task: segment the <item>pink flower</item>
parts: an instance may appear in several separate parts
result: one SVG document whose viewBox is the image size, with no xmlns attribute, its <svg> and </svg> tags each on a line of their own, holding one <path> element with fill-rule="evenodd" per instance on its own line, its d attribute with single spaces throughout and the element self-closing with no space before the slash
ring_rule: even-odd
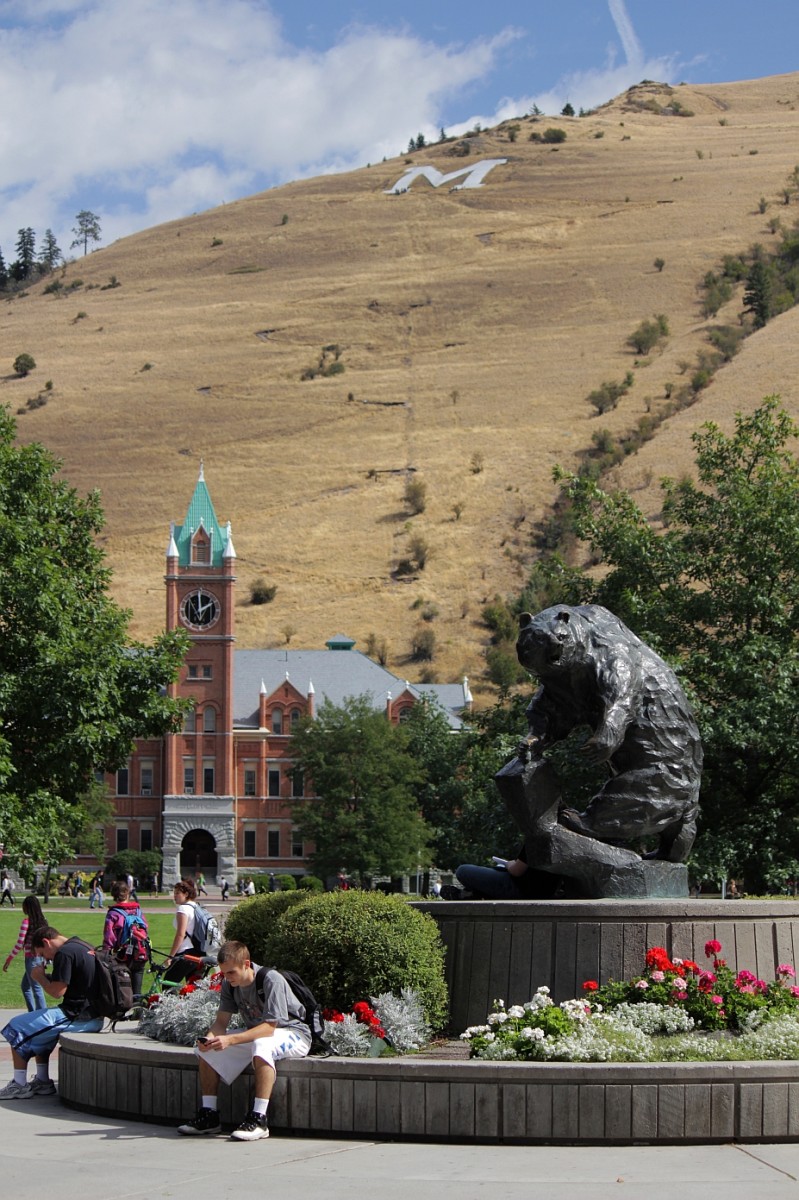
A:
<svg viewBox="0 0 799 1200">
<path fill-rule="evenodd" d="M 721 950 L 722 946 L 720 942 L 714 939 L 707 942 L 704 949 L 706 957 L 711 957 L 718 954 Z"/>
<path fill-rule="evenodd" d="M 789 964 L 780 964 L 777 969 L 777 973 L 780 975 L 792 978 L 796 978 L 796 973 L 793 967 Z"/>
<path fill-rule="evenodd" d="M 710 997 L 710 998 L 713 1003 L 720 1006 L 723 1004 L 723 997 L 719 995 L 714 995 Z"/>
<path fill-rule="evenodd" d="M 649 985 L 647 981 L 642 978 L 635 983 L 635 987 L 640 990 L 644 990 L 648 989 Z"/>
<path fill-rule="evenodd" d="M 656 970 L 651 973 L 650 978 L 652 982 L 657 983 L 662 983 L 665 979 L 665 975 L 663 971 Z"/>
<path fill-rule="evenodd" d="M 795 997 L 799 998 L 799 987 L 793 985 L 790 989 L 791 994 Z"/>
<path fill-rule="evenodd" d="M 768 984 L 763 980 L 759 979 L 755 981 L 754 986 L 755 989 L 762 994 L 765 994 L 768 990 Z"/>
<path fill-rule="evenodd" d="M 675 998 L 681 1001 L 686 1000 L 688 996 L 687 992 L 683 991 L 679 991 L 674 993 Z"/>
<path fill-rule="evenodd" d="M 740 970 L 736 978 L 736 982 L 738 985 L 745 984 L 753 984 L 757 977 L 747 970 Z"/>
</svg>

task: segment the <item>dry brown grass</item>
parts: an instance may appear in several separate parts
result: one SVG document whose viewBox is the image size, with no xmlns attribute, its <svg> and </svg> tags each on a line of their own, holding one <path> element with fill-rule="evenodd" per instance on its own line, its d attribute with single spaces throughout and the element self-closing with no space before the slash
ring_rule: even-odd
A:
<svg viewBox="0 0 799 1200">
<path fill-rule="evenodd" d="M 553 498 L 552 466 L 572 464 L 597 427 L 627 430 L 703 342 L 696 285 L 723 256 L 769 240 L 768 217 L 796 219 L 799 203 L 783 208 L 780 194 L 799 157 L 799 74 L 751 82 L 675 89 L 690 119 L 641 111 L 640 102 L 669 103 L 665 89 L 640 89 L 584 119 L 524 120 L 515 144 L 499 128 L 476 138 L 472 157 L 509 157 L 479 191 L 451 192 L 417 183 L 405 196 L 384 196 L 405 168 L 403 158 L 343 175 L 297 183 L 127 238 L 69 266 L 65 278 L 90 285 L 63 299 L 42 295 L 43 285 L 0 308 L 0 334 L 10 373 L 0 382 L 0 400 L 15 410 L 51 378 L 55 387 L 46 406 L 19 418 L 20 437 L 41 440 L 64 458 L 66 475 L 78 489 L 101 488 L 115 595 L 134 610 L 133 630 L 149 637 L 163 622 L 162 562 L 170 519 L 183 520 L 201 456 L 220 520 L 231 519 L 239 561 L 239 645 L 278 645 L 287 622 L 298 627 L 294 644 L 319 647 L 332 633 L 347 632 L 362 646 L 370 630 L 388 639 L 394 669 L 402 670 L 418 615 L 410 606 L 420 596 L 438 606 L 436 671 L 441 680 L 479 672 L 486 635 L 478 617 L 485 599 L 519 589 L 530 561 L 530 532 Z M 654 478 L 689 467 L 691 432 L 709 416 L 724 422 L 775 390 L 797 411 L 797 314 L 788 313 L 754 336 L 693 408 L 672 419 L 618 475 L 656 512 Z M 597 420 L 584 397 L 604 379 L 621 379 L 634 361 L 624 342 L 639 321 L 666 313 L 672 336 L 636 373 L 635 385 L 616 410 Z M 408 551 L 407 521 L 433 548 L 426 568 L 414 579 L 395 580 L 392 567 Z M 343 375 L 301 383 L 300 374 L 329 342 L 342 345 Z M 428 508 L 411 520 L 402 501 L 407 472 L 413 468 L 427 482 Z M 274 603 L 254 608 L 247 603 L 250 582 L 261 575 L 278 586 Z M 558 149 L 528 141 L 529 133 L 551 124 L 566 128 L 569 138 Z M 468 163 L 432 146 L 412 157 L 449 171 Z M 38 369 L 24 381 L 10 377 L 11 362 L 21 350 L 33 353 Z M 482 472 L 471 469 L 476 451 L 485 458 Z M 760 195 L 771 202 L 766 215 L 757 212 Z M 122 286 L 101 291 L 113 274 Z"/>
</svg>

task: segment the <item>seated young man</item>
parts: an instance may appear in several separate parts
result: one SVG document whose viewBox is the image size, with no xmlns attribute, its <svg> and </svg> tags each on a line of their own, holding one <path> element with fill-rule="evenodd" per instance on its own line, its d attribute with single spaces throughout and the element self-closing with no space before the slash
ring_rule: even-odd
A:
<svg viewBox="0 0 799 1200">
<path fill-rule="evenodd" d="M 54 1093 L 56 1089 L 49 1076 L 49 1058 L 58 1041 L 61 1032 L 96 1032 L 103 1028 L 103 1018 L 95 1015 L 92 1004 L 95 987 L 96 960 L 92 948 L 77 938 L 67 938 L 52 927 L 44 926 L 33 932 L 31 938 L 34 954 L 53 964 L 49 976 L 42 965 L 33 967 L 30 974 L 32 981 L 40 984 L 47 994 L 61 1000 L 60 1006 L 25 1013 L 15 1017 L 0 1031 L 11 1047 L 14 1070 L 13 1078 L 0 1092 L 0 1100 L 20 1100 Z M 32 1057 L 36 1062 L 36 1077 L 28 1083 L 27 1066 Z"/>
<path fill-rule="evenodd" d="M 250 1141 L 268 1137 L 267 1110 L 275 1079 L 275 1064 L 279 1059 L 305 1057 L 311 1047 L 311 1035 L 305 1020 L 305 1011 L 281 975 L 273 970 L 265 971 L 261 993 L 255 980 L 260 967 L 251 961 L 248 948 L 240 942 L 230 941 L 223 944 L 218 953 L 218 968 L 224 977 L 217 1016 L 206 1036 L 198 1039 L 199 1074 L 202 1097 L 201 1106 L 194 1120 L 177 1128 L 184 1136 L 220 1133 L 221 1127 L 218 1111 L 219 1078 L 231 1084 L 251 1061 L 255 1077 L 255 1096 L 250 1113 L 232 1135 L 232 1139 Z M 246 1028 L 226 1033 L 231 1017 L 240 1014 Z"/>
</svg>

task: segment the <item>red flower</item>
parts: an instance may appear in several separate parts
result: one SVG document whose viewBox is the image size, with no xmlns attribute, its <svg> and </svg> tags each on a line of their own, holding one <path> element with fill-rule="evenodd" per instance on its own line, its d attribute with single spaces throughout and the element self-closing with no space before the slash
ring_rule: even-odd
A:
<svg viewBox="0 0 799 1200">
<path fill-rule="evenodd" d="M 181 996 L 185 996 L 190 994 L 194 992 L 196 988 L 194 984 L 187 984 L 180 989 L 178 994 Z"/>
<path fill-rule="evenodd" d="M 582 990 L 587 991 L 597 991 L 599 988 L 598 982 L 594 980 L 586 980 L 582 986 Z"/>
<path fill-rule="evenodd" d="M 654 969 L 666 971 L 675 969 L 665 949 L 661 947 L 654 947 L 646 952 L 646 964 L 650 969 Z"/>
<path fill-rule="evenodd" d="M 704 949 L 706 957 L 710 958 L 720 953 L 722 949 L 721 943 L 714 939 L 708 941 L 705 945 Z"/>
<path fill-rule="evenodd" d="M 322 1012 L 323 1019 L 334 1023 L 342 1023 L 344 1019 L 343 1015 L 340 1011 L 330 1008 L 325 1008 Z"/>
<path fill-rule="evenodd" d="M 693 973 L 699 973 L 700 969 L 699 965 L 695 961 L 691 960 L 683 960 L 683 966 Z"/>
</svg>

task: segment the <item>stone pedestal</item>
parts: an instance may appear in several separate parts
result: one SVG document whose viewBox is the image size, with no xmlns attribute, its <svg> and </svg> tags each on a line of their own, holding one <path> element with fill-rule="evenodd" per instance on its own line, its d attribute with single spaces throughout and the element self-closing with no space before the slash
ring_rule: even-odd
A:
<svg viewBox="0 0 799 1200">
<path fill-rule="evenodd" d="M 583 981 L 628 978 L 643 972 L 646 949 L 662 945 L 669 954 L 705 963 L 704 944 L 712 938 L 722 942 L 723 956 L 734 969 L 747 969 L 770 981 L 779 963 L 792 963 L 799 971 L 799 903 L 792 901 L 659 900 L 529 901 L 466 901 L 421 903 L 415 906 L 436 920 L 446 949 L 446 970 L 450 1001 L 450 1029 L 456 1036 L 468 1026 L 483 1023 L 495 1000 L 501 998 L 508 1004 L 528 1001 L 538 986 L 548 985 L 556 1002 L 581 995 Z"/>
</svg>

